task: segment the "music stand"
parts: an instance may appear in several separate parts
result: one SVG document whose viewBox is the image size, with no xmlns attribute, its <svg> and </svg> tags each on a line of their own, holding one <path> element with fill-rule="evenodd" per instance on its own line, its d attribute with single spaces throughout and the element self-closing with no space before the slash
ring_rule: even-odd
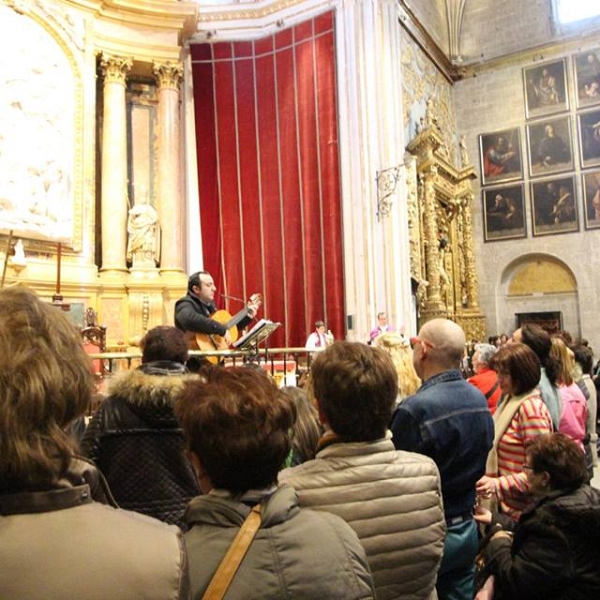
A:
<svg viewBox="0 0 600 600">
<path fill-rule="evenodd" d="M 250 363 L 258 357 L 258 345 L 265 340 L 277 329 L 281 326 L 281 323 L 277 322 L 276 323 L 262 318 L 251 330 L 241 337 L 232 345 L 235 349 L 252 351 L 250 353 Z"/>
</svg>

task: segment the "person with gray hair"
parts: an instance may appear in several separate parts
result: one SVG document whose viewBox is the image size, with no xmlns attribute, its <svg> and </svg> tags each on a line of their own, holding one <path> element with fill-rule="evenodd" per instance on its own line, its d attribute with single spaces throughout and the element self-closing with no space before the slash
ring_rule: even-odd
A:
<svg viewBox="0 0 600 600">
<path fill-rule="evenodd" d="M 499 349 L 492 344 L 480 343 L 474 346 L 474 352 L 472 360 L 474 375 L 468 379 L 468 382 L 475 386 L 483 393 L 488 403 L 488 407 L 493 415 L 502 394 L 499 384 L 497 374 L 489 365 L 492 358 Z"/>
</svg>

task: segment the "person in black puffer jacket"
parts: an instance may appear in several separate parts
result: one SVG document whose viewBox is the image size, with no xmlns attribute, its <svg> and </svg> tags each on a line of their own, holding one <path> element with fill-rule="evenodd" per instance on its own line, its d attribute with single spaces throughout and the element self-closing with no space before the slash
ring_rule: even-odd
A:
<svg viewBox="0 0 600 600">
<path fill-rule="evenodd" d="M 530 488 L 537 498 L 530 508 L 523 512 L 516 526 L 500 520 L 502 515 L 493 515 L 484 509 L 477 509 L 476 519 L 498 529 L 483 552 L 487 571 L 495 577 L 493 598 L 504 600 L 587 600 L 600 597 L 600 491 L 584 483 L 587 477 L 583 453 L 573 441 L 563 434 L 547 434 L 539 437 L 528 447 L 526 465 Z M 510 531 L 514 526 L 514 534 Z"/>
<path fill-rule="evenodd" d="M 183 526 L 183 514 L 190 499 L 200 493 L 192 468 L 185 454 L 182 432 L 173 411 L 174 404 L 186 381 L 199 377 L 189 373 L 184 365 L 187 358 L 187 343 L 183 333 L 174 327 L 160 326 L 149 331 L 142 340 L 142 364 L 137 369 L 117 374 L 109 388 L 109 395 L 89 423 L 81 443 L 83 454 L 94 461 L 104 475 L 115 499 L 121 507 L 151 516 L 167 523 Z"/>
</svg>

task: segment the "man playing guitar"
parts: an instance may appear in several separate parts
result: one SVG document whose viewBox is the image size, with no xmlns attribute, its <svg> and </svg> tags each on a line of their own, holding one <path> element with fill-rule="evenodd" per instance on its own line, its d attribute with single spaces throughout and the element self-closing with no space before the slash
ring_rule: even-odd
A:
<svg viewBox="0 0 600 600">
<path fill-rule="evenodd" d="M 214 297 L 216 290 L 212 276 L 207 271 L 200 271 L 191 275 L 188 280 L 188 290 L 186 295 L 175 303 L 175 312 L 174 316 L 175 326 L 185 332 L 191 348 L 198 348 L 197 338 L 203 337 L 195 334 L 203 334 L 213 340 L 224 339 L 224 343 L 215 342 L 212 349 L 228 348 L 231 343 L 228 325 L 210 317 L 217 312 L 214 302 Z M 236 321 L 235 325 L 242 329 L 250 323 L 257 313 L 259 301 L 250 301 L 246 307 L 240 319 Z"/>
</svg>

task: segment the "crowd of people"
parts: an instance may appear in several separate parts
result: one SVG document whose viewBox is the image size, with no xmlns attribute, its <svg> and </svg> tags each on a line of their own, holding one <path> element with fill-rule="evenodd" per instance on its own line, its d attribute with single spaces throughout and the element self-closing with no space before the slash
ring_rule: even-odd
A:
<svg viewBox="0 0 600 600">
<path fill-rule="evenodd" d="M 210 327 L 210 311 L 194 320 L 195 303 L 212 304 L 215 287 L 207 273 L 195 274 L 189 293 L 200 296 L 176 305 L 178 327 L 161 326 L 148 331 L 142 341 L 142 365 L 112 378 L 108 395 L 77 438 L 95 386 L 89 361 L 76 331 L 63 313 L 23 287 L 0 290 L 0 351 L 4 357 L 0 389 L 0 558 L 0 598 L 182 598 L 277 599 L 281 598 L 471 600 L 491 589 L 497 598 L 600 598 L 600 492 L 588 484 L 596 455 L 596 391 L 591 348 L 561 332 L 553 337 L 537 325 L 524 325 L 500 343 L 468 344 L 460 325 L 445 319 L 428 320 L 410 340 L 383 324 L 370 343 L 337 341 L 315 351 L 306 387 L 279 388 L 269 374 L 250 363 L 244 366 L 204 365 L 195 373 L 188 368 L 188 339 L 181 322 Z M 470 349 L 473 374 L 464 364 Z"/>
</svg>

